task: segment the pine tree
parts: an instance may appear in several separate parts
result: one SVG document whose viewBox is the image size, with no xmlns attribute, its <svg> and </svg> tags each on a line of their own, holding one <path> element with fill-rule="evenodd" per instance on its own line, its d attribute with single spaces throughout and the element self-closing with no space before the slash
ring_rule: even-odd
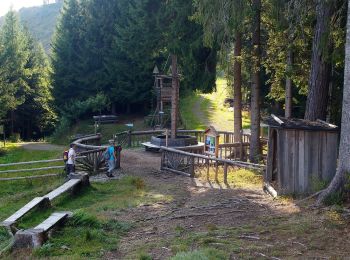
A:
<svg viewBox="0 0 350 260">
<path fill-rule="evenodd" d="M 28 72 L 25 80 L 26 80 L 28 86 L 28 90 L 25 95 L 25 102 L 16 108 L 16 125 L 21 131 L 22 138 L 26 139 L 30 139 L 33 137 L 37 138 L 46 133 L 47 134 L 51 132 L 56 120 L 56 116 L 52 107 L 53 103 L 51 82 L 50 77 L 50 66 L 42 45 L 38 44 L 28 32 L 26 32 L 27 43 L 26 47 L 29 53 L 28 60 L 25 67 Z"/>
<path fill-rule="evenodd" d="M 85 21 L 82 15 L 82 9 L 78 0 L 66 0 L 64 3 L 61 15 L 55 33 L 52 45 L 52 64 L 53 72 L 52 76 L 53 82 L 53 92 L 56 105 L 60 111 L 62 110 L 64 105 L 76 99 L 82 99 L 89 96 L 89 90 L 85 89 L 80 83 L 83 77 L 81 67 L 85 61 L 82 58 L 82 50 L 84 46 L 84 29 Z"/>
<path fill-rule="evenodd" d="M 0 78 L 1 82 L 0 87 L 0 98 L 2 118 L 10 111 L 11 125 L 11 135 L 14 131 L 15 109 L 25 101 L 25 95 L 28 90 L 28 86 L 26 79 L 28 72 L 25 66 L 28 60 L 29 54 L 28 50 L 26 48 L 27 40 L 24 34 L 16 13 L 13 10 L 9 11 L 5 17 L 5 22 L 0 31 L 0 44 L 1 48 L 0 59 Z"/>
<path fill-rule="evenodd" d="M 109 74 L 113 85 L 111 91 L 113 101 L 120 106 L 125 106 L 130 112 L 130 106 L 134 104 L 143 104 L 151 99 L 151 93 L 153 85 L 152 72 L 154 66 L 159 55 L 159 34 L 157 26 L 157 13 L 159 9 L 159 1 L 153 0 L 123 0 L 118 2 L 118 9 L 120 12 L 116 24 L 114 41 L 109 61 Z"/>
</svg>

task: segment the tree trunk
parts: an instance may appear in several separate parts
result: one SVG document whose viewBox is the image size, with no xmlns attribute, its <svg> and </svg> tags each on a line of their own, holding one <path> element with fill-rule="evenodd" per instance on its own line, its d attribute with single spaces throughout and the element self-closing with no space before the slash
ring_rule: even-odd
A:
<svg viewBox="0 0 350 260">
<path fill-rule="evenodd" d="M 14 133 L 14 110 L 11 110 L 11 115 L 10 113 L 11 119 L 11 126 L 10 135 L 11 137 Z"/>
<path fill-rule="evenodd" d="M 326 118 L 329 89 L 330 69 L 330 65 L 327 59 L 327 55 L 326 50 L 330 50 L 330 36 L 329 32 L 330 28 L 331 10 L 331 1 L 317 0 L 316 10 L 317 20 L 314 32 L 311 66 L 311 71 L 309 81 L 309 89 L 306 106 L 305 119 L 312 120 L 320 119 L 325 120 Z"/>
<path fill-rule="evenodd" d="M 325 192 L 321 193 L 317 201 L 317 205 L 323 203 L 325 199 L 331 194 L 344 189 L 344 185 L 349 181 L 350 167 L 350 148 L 350 107 L 350 0 L 348 0 L 347 32 L 346 36 L 346 40 L 344 80 L 343 98 L 342 117 L 341 129 L 340 140 L 339 155 L 338 168 L 336 174 L 331 183 L 328 187 Z"/>
<path fill-rule="evenodd" d="M 289 75 L 291 69 L 293 64 L 293 55 L 291 47 L 290 46 L 288 50 L 287 65 L 287 75 L 286 80 L 285 99 L 285 117 L 287 118 L 291 118 L 292 116 L 292 81 Z"/>
<path fill-rule="evenodd" d="M 241 87 L 242 83 L 241 64 L 241 51 L 242 45 L 241 38 L 241 34 L 240 32 L 236 32 L 236 37 L 234 49 L 234 54 L 235 58 L 234 63 L 234 141 L 237 142 L 241 142 L 242 140 L 242 92 Z"/>
<path fill-rule="evenodd" d="M 261 86 L 260 77 L 260 65 L 261 61 L 260 52 L 260 33 L 261 11 L 261 0 L 253 0 L 253 7 L 254 11 L 253 16 L 253 34 L 252 38 L 253 48 L 253 63 L 252 74 L 251 97 L 251 127 L 250 150 L 250 162 L 258 162 L 261 156 L 260 141 L 260 90 Z"/>
<path fill-rule="evenodd" d="M 177 56 L 172 54 L 172 98 L 171 117 L 171 138 L 175 140 L 176 136 L 178 120 L 179 92 L 179 82 L 177 70 Z"/>
<path fill-rule="evenodd" d="M 115 102 L 112 102 L 111 111 L 112 115 L 116 115 L 116 106 Z"/>
</svg>

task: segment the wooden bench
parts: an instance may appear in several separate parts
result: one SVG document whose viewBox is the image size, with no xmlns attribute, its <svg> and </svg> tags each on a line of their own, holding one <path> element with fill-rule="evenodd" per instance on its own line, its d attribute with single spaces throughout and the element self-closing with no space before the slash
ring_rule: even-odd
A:
<svg viewBox="0 0 350 260">
<path fill-rule="evenodd" d="M 62 224 L 68 217 L 73 214 L 70 212 L 58 212 L 54 213 L 48 218 L 34 228 L 26 230 L 21 230 L 16 233 L 15 236 L 14 248 L 36 248 L 42 246 L 47 240 L 49 236 L 49 231 L 58 226 Z"/>
<path fill-rule="evenodd" d="M 29 212 L 34 209 L 40 206 L 43 207 L 50 207 L 50 202 L 67 191 L 71 190 L 75 191 L 82 184 L 83 186 L 89 184 L 89 176 L 86 174 L 70 174 L 71 179 L 56 189 L 52 191 L 46 195 L 42 197 L 37 197 L 35 198 L 17 211 L 7 219 L 1 223 L 2 226 L 9 227 L 13 227 L 17 221 Z"/>
<path fill-rule="evenodd" d="M 73 189 L 83 181 L 80 179 L 72 179 L 68 181 L 61 186 L 56 189 L 52 191 L 48 194 L 43 197 L 50 199 L 49 200 L 51 201 L 62 194 L 68 191 L 69 190 Z"/>
<path fill-rule="evenodd" d="M 39 206 L 45 206 L 49 205 L 49 201 L 48 198 L 44 197 L 37 197 L 35 198 L 20 209 L 4 221 L 2 223 L 3 226 L 10 226 L 17 222 L 17 221 L 29 212 L 35 208 L 36 208 Z"/>
<path fill-rule="evenodd" d="M 93 118 L 95 122 L 95 124 L 113 124 L 118 122 L 118 117 L 114 115 L 102 115 L 100 116 L 93 116 Z"/>
</svg>

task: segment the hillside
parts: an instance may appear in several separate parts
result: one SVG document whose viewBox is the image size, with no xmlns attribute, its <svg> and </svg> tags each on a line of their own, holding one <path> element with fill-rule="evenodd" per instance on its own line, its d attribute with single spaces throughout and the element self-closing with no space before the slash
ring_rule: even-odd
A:
<svg viewBox="0 0 350 260">
<path fill-rule="evenodd" d="M 50 48 L 51 39 L 53 35 L 60 10 L 62 6 L 62 3 L 54 3 L 56 4 L 51 4 L 35 7 L 23 8 L 19 10 L 19 15 L 23 24 L 27 27 L 35 38 L 42 43 L 46 52 L 49 52 Z M 0 26 L 3 23 L 4 17 L 0 17 Z"/>
</svg>

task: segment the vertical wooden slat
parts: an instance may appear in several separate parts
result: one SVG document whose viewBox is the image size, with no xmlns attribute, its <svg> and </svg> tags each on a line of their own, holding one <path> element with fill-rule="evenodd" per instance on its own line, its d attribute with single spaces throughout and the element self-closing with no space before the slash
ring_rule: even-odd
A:
<svg viewBox="0 0 350 260">
<path fill-rule="evenodd" d="M 228 169 L 226 161 L 224 164 L 224 183 L 227 184 L 228 183 L 227 180 L 227 171 Z"/>
<path fill-rule="evenodd" d="M 274 143 L 275 141 L 273 137 L 273 132 L 274 130 L 269 127 L 268 130 L 268 148 L 267 161 L 267 165 L 266 170 L 264 174 L 264 181 L 267 182 L 271 182 L 272 180 L 273 163 L 274 159 L 273 157 L 274 155 Z M 277 156 L 276 154 L 275 156 Z"/>
</svg>

